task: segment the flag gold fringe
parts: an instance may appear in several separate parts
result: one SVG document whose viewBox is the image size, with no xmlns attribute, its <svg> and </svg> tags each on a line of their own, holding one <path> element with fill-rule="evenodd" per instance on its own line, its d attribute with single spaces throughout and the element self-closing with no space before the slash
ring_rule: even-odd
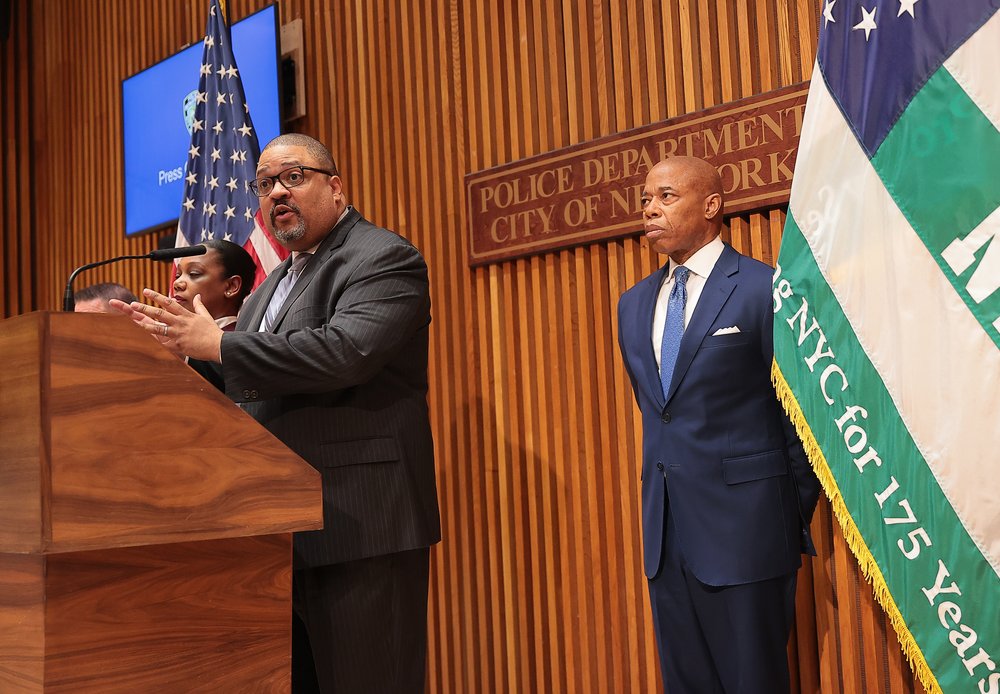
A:
<svg viewBox="0 0 1000 694">
<path fill-rule="evenodd" d="M 896 633 L 902 649 L 915 675 L 929 694 L 941 694 L 942 690 L 889 591 L 882 573 L 849 512 L 825 457 L 816 440 L 795 397 L 785 379 L 776 361 L 772 361 L 771 377 L 779 399 L 794 425 L 801 440 L 808 458 L 818 477 L 841 527 L 848 545 L 855 556 L 866 579 L 872 586 L 875 598 L 884 610 Z"/>
</svg>

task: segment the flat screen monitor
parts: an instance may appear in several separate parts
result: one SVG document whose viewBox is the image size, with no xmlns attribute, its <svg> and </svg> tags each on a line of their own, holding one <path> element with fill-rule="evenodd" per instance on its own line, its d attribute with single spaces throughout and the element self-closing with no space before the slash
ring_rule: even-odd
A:
<svg viewBox="0 0 1000 694">
<path fill-rule="evenodd" d="M 187 153 L 191 143 L 191 135 L 185 115 L 185 100 L 190 104 L 198 88 L 204 45 L 199 42 L 122 81 L 125 210 L 125 234 L 131 235 L 162 228 L 176 222 L 181 208 Z M 236 23 L 231 26 L 233 49 L 260 147 L 280 133 L 280 101 L 278 75 L 278 42 L 277 7 L 272 5 Z"/>
</svg>

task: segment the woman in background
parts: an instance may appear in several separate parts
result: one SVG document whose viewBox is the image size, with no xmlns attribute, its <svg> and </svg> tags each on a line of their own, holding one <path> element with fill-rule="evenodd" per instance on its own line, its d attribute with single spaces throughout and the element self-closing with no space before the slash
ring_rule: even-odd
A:
<svg viewBox="0 0 1000 694">
<path fill-rule="evenodd" d="M 174 298 L 186 309 L 194 311 L 194 297 L 200 294 L 202 302 L 222 330 L 231 331 L 235 329 L 239 309 L 253 288 L 256 270 L 255 263 L 247 251 L 239 245 L 228 241 L 213 239 L 203 242 L 208 251 L 202 255 L 185 257 L 178 260 L 176 278 L 173 284 Z M 226 392 L 221 370 L 215 364 L 184 358 L 188 365 L 221 391 Z"/>
<path fill-rule="evenodd" d="M 201 300 L 220 328 L 227 331 L 235 328 L 238 311 L 253 287 L 256 269 L 253 259 L 245 249 L 232 242 L 214 239 L 203 242 L 208 251 L 203 255 L 179 258 L 177 269 L 177 276 L 173 284 L 174 298 L 188 310 L 194 311 L 193 299 L 197 295 L 201 294 Z"/>
<path fill-rule="evenodd" d="M 250 254 L 240 246 L 228 241 L 212 239 L 202 243 L 207 249 L 206 254 L 181 258 L 177 263 L 177 276 L 172 285 L 175 299 L 188 310 L 194 311 L 194 297 L 199 295 L 205 307 L 222 330 L 231 331 L 235 329 L 238 312 L 246 297 L 250 294 L 255 280 L 256 266 Z M 158 336 L 154 336 L 163 344 L 203 377 L 220 390 L 225 391 L 221 369 L 215 364 L 186 358 Z M 132 309 L 129 303 L 113 299 L 109 302 L 112 308 L 129 316 L 136 321 L 142 323 L 155 321 Z"/>
</svg>

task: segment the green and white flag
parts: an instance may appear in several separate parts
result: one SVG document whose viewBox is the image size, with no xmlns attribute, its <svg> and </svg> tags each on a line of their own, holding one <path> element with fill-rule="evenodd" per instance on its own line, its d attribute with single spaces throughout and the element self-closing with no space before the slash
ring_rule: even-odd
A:
<svg viewBox="0 0 1000 694">
<path fill-rule="evenodd" d="M 893 624 L 919 679 L 929 691 L 1000 693 L 1000 281 L 1000 0 L 825 0 L 818 54 L 809 92 L 786 224 L 774 280 L 775 385 L 796 425 L 850 545 Z"/>
</svg>

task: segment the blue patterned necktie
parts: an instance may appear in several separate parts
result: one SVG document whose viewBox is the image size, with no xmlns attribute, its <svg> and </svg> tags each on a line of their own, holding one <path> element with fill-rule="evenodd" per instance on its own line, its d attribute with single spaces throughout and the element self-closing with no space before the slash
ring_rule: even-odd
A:
<svg viewBox="0 0 1000 694">
<path fill-rule="evenodd" d="M 260 327 L 260 331 L 269 331 L 273 325 L 279 311 L 289 294 L 302 269 L 311 257 L 312 253 L 302 252 L 295 258 L 286 274 L 279 282 L 273 294 Z"/>
<path fill-rule="evenodd" d="M 684 321 L 687 296 L 686 283 L 689 273 L 688 267 L 678 266 L 674 272 L 674 284 L 669 295 L 667 312 L 661 344 L 660 363 L 660 377 L 664 398 L 667 399 L 670 389 L 672 376 L 678 355 L 680 345 L 684 330 Z"/>
</svg>

